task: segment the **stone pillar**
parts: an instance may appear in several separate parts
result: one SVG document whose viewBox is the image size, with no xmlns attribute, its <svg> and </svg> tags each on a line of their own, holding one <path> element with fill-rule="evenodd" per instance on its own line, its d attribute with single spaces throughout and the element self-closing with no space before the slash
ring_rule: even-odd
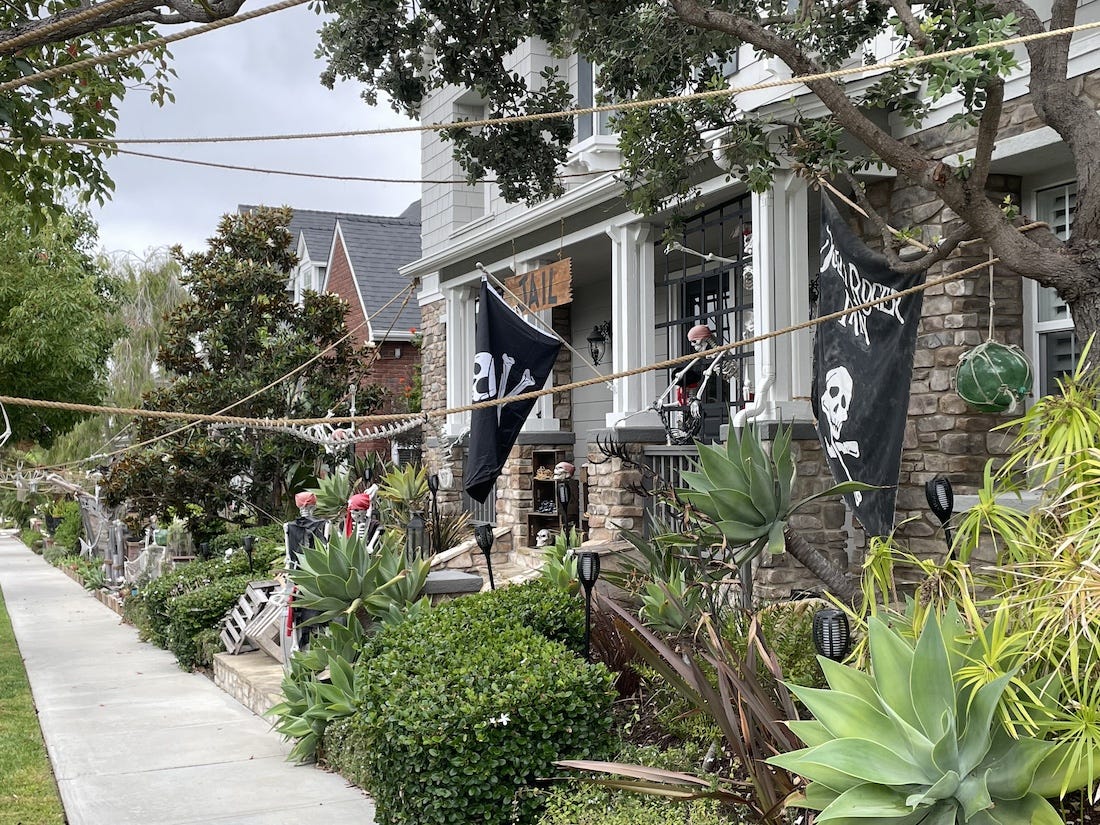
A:
<svg viewBox="0 0 1100 825">
<path fill-rule="evenodd" d="M 655 361 L 654 334 L 655 325 L 654 272 L 652 229 L 648 224 L 635 223 L 624 226 L 608 228 L 607 233 L 612 241 L 612 333 L 610 345 L 613 371 L 618 372 L 650 365 Z M 661 422 L 655 412 L 646 411 L 655 396 L 655 377 L 652 370 L 615 380 L 611 412 L 606 417 L 607 427 L 661 427 Z"/>
</svg>

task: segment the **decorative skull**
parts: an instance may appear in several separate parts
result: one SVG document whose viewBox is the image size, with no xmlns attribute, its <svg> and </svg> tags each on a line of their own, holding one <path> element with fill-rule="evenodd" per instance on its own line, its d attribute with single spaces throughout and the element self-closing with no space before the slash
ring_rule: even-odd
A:
<svg viewBox="0 0 1100 825">
<path fill-rule="evenodd" d="M 841 439 L 841 431 L 849 415 L 849 408 L 852 398 L 853 384 L 851 376 L 846 367 L 840 366 L 829 370 L 826 375 L 826 388 L 821 398 L 821 407 L 828 420 L 832 440 L 837 441 Z"/>
<path fill-rule="evenodd" d="M 557 481 L 566 481 L 572 479 L 575 473 L 575 467 L 571 462 L 563 461 L 556 464 L 554 468 L 554 479 Z"/>
<path fill-rule="evenodd" d="M 697 324 L 688 331 L 687 336 L 689 343 L 694 351 L 699 352 L 710 348 L 716 345 L 717 341 L 713 332 L 707 324 Z"/>
<path fill-rule="evenodd" d="M 539 530 L 536 535 L 536 547 L 545 547 L 550 546 L 553 542 L 551 531 L 545 528 Z"/>
<path fill-rule="evenodd" d="M 488 352 L 479 352 L 475 355 L 474 364 L 473 387 L 472 395 L 474 403 L 483 401 L 497 397 L 497 380 L 494 360 L 492 354 Z"/>
</svg>

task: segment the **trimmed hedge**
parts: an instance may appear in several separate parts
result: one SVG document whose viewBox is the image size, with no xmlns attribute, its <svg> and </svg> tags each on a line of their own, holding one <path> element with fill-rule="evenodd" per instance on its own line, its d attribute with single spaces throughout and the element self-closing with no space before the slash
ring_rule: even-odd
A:
<svg viewBox="0 0 1100 825">
<path fill-rule="evenodd" d="M 246 574 L 220 579 L 169 600 L 166 611 L 168 621 L 166 647 L 175 654 L 181 667 L 189 670 L 199 666 L 209 666 L 211 661 L 202 661 L 200 654 L 200 641 L 196 638 L 202 632 L 217 627 L 245 591 L 248 584 L 255 577 Z"/>
<path fill-rule="evenodd" d="M 60 517 L 61 521 L 54 534 L 53 539 L 54 544 L 62 547 L 69 551 L 79 551 L 78 539 L 81 534 L 83 528 L 79 503 L 75 501 L 65 501 L 55 508 L 55 514 Z"/>
<path fill-rule="evenodd" d="M 530 622 L 573 637 L 571 614 L 577 602 L 563 603 L 537 586 L 507 588 L 497 593 L 463 598 L 445 604 L 419 619 L 381 630 L 359 665 L 358 683 L 365 686 L 358 716 L 337 729 L 344 734 L 339 761 L 358 760 L 356 775 L 364 777 L 376 802 L 379 825 L 425 825 L 478 822 L 486 825 L 533 822 L 543 800 L 519 791 L 537 777 L 554 774 L 554 760 L 607 756 L 610 738 L 613 675 L 602 665 L 588 665 L 561 644 L 550 640 L 521 622 Z"/>
</svg>

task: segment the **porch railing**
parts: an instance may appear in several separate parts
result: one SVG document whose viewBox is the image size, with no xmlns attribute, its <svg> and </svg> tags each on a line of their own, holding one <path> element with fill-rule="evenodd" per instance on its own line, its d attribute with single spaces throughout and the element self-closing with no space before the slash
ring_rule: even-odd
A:
<svg viewBox="0 0 1100 825">
<path fill-rule="evenodd" d="M 685 486 L 682 480 L 682 473 L 693 468 L 698 457 L 697 449 L 692 445 L 676 446 L 655 445 L 645 447 L 644 454 L 646 462 L 656 475 L 673 486 L 680 487 Z M 675 530 L 676 516 L 668 505 L 655 498 L 651 497 L 646 499 L 646 519 L 645 532 L 648 537 L 652 524 L 660 525 L 659 529 Z"/>
</svg>

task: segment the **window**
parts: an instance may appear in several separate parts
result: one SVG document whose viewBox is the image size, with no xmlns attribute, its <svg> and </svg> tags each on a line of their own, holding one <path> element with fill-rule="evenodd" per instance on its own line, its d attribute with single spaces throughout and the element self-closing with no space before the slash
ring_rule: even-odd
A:
<svg viewBox="0 0 1100 825">
<path fill-rule="evenodd" d="M 664 288 L 669 320 L 658 326 L 658 334 L 665 333 L 670 358 L 690 353 L 687 332 L 696 324 L 707 324 L 714 332 L 722 345 L 754 334 L 752 252 L 751 246 L 752 226 L 751 196 L 747 194 L 686 221 L 677 239 L 682 250 L 658 244 L 663 253 L 656 256 L 658 288 Z M 708 382 L 703 399 L 705 416 L 702 439 L 718 438 L 720 426 L 729 422 L 730 407 L 742 408 L 754 398 L 752 349 L 737 349 L 726 355 L 737 365 L 728 381 L 717 374 Z M 672 380 L 682 366 L 668 372 L 668 381 Z"/>
<path fill-rule="evenodd" d="M 596 70 L 592 63 L 582 56 L 578 55 L 577 73 L 578 77 L 577 90 L 577 100 L 578 108 L 586 108 L 596 106 L 599 95 L 599 91 L 596 81 Z M 577 142 L 585 141 L 597 135 L 610 135 L 611 131 L 609 123 L 611 112 L 602 112 L 597 114 L 579 115 L 577 119 L 576 136 Z"/>
<path fill-rule="evenodd" d="M 1056 379 L 1073 371 L 1080 353 L 1068 307 L 1051 288 L 1037 287 L 1034 305 L 1035 350 L 1037 374 L 1036 391 L 1040 396 L 1058 392 Z M 1068 239 L 1072 226 L 1076 201 L 1076 182 L 1040 190 L 1035 193 L 1035 211 L 1038 220 L 1047 222 L 1058 237 L 1064 240 Z"/>
</svg>

